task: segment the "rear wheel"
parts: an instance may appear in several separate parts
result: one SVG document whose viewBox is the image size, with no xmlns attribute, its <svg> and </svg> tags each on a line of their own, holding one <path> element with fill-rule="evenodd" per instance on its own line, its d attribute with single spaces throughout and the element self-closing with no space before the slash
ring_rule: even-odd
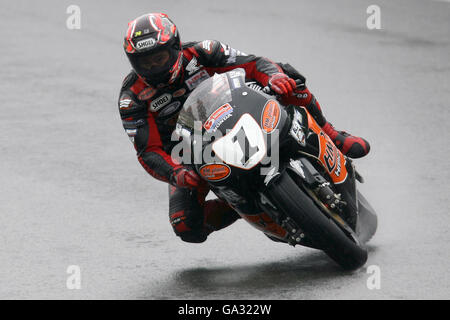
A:
<svg viewBox="0 0 450 320">
<path fill-rule="evenodd" d="M 367 259 L 367 252 L 357 240 L 349 237 L 339 228 L 333 220 L 326 216 L 292 179 L 285 170 L 269 184 L 268 189 L 270 197 L 279 210 L 295 221 L 309 239 L 316 243 L 323 251 L 343 268 L 349 270 L 353 270 L 363 266 Z"/>
</svg>

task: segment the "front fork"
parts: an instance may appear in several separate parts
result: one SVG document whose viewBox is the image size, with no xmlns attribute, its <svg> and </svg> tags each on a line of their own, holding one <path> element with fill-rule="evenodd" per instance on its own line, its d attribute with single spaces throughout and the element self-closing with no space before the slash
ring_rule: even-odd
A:
<svg viewBox="0 0 450 320">
<path fill-rule="evenodd" d="M 299 187 L 301 187 L 327 216 L 335 221 L 340 228 L 350 237 L 356 241 L 357 212 L 351 202 L 355 201 L 356 197 L 350 197 L 351 190 L 356 190 L 354 187 L 354 174 L 350 175 L 347 180 L 350 181 L 339 186 L 345 194 L 333 190 L 330 184 L 314 167 L 307 158 L 300 158 L 295 160 L 291 159 L 282 170 L 289 174 L 296 182 Z M 289 244 L 294 245 L 298 244 L 314 248 L 321 249 L 307 238 L 299 225 L 293 220 L 287 216 L 280 214 L 275 206 L 269 201 L 271 181 L 275 179 L 280 174 L 279 171 L 274 172 L 266 177 L 265 183 L 267 187 L 268 196 L 260 195 L 265 200 L 261 201 L 263 208 L 271 217 L 275 221 L 285 229 L 288 235 L 286 239 Z M 348 215 L 347 211 L 351 211 L 352 215 Z M 349 162 L 349 168 L 353 165 Z"/>
<path fill-rule="evenodd" d="M 348 165 L 349 175 L 344 183 L 337 185 L 333 185 L 334 191 L 330 184 L 314 167 L 307 158 L 301 158 L 297 160 L 291 160 L 291 165 L 286 169 L 296 174 L 299 179 L 296 179 L 298 185 L 303 184 L 304 190 L 327 216 L 333 220 L 349 238 L 352 238 L 355 242 L 359 242 L 357 235 L 360 232 L 357 230 L 358 222 L 358 212 L 355 176 L 355 171 L 351 162 L 348 160 Z"/>
</svg>

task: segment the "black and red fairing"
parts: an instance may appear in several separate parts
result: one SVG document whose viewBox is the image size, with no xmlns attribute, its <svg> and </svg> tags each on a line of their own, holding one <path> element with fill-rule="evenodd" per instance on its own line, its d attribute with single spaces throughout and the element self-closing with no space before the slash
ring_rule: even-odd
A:
<svg viewBox="0 0 450 320">
<path fill-rule="evenodd" d="M 174 23 L 170 20 L 166 14 L 160 13 L 149 13 L 141 16 L 128 23 L 128 29 L 124 41 L 124 48 L 128 58 L 133 68 L 140 77 L 143 78 L 148 85 L 156 86 L 159 84 L 170 84 L 174 82 L 180 73 L 182 62 L 182 47 L 178 31 Z M 160 55 L 164 56 L 162 61 Z M 157 63 L 152 63 L 153 59 Z"/>
</svg>

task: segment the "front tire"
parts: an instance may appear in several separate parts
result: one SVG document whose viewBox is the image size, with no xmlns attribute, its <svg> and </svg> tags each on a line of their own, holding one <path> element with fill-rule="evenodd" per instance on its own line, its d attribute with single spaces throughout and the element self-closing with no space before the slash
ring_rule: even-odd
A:
<svg viewBox="0 0 450 320">
<path fill-rule="evenodd" d="M 359 209 L 358 230 L 358 236 L 361 242 L 366 243 L 373 237 L 376 232 L 378 224 L 378 219 L 375 211 L 373 208 L 363 195 L 358 191 L 357 194 L 359 205 L 358 204 Z"/>
<path fill-rule="evenodd" d="M 279 210 L 295 221 L 305 234 L 307 238 L 311 239 L 314 243 L 318 244 L 323 251 L 343 268 L 347 270 L 354 270 L 364 265 L 368 258 L 367 250 L 350 238 L 329 218 L 318 208 L 310 197 L 305 194 L 301 189 L 293 180 L 285 170 L 271 182 L 268 187 L 269 194 L 272 200 Z"/>
</svg>

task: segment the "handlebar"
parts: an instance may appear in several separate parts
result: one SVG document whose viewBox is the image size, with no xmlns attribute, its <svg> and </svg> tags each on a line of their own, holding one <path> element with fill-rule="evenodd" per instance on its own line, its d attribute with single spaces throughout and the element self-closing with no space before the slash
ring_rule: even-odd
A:
<svg viewBox="0 0 450 320">
<path fill-rule="evenodd" d="M 264 93 L 269 94 L 275 94 L 271 89 L 269 86 L 265 86 L 262 90 Z M 298 88 L 303 85 L 305 84 L 299 79 L 297 79 L 296 81 L 295 79 L 296 87 L 297 88 Z"/>
</svg>

